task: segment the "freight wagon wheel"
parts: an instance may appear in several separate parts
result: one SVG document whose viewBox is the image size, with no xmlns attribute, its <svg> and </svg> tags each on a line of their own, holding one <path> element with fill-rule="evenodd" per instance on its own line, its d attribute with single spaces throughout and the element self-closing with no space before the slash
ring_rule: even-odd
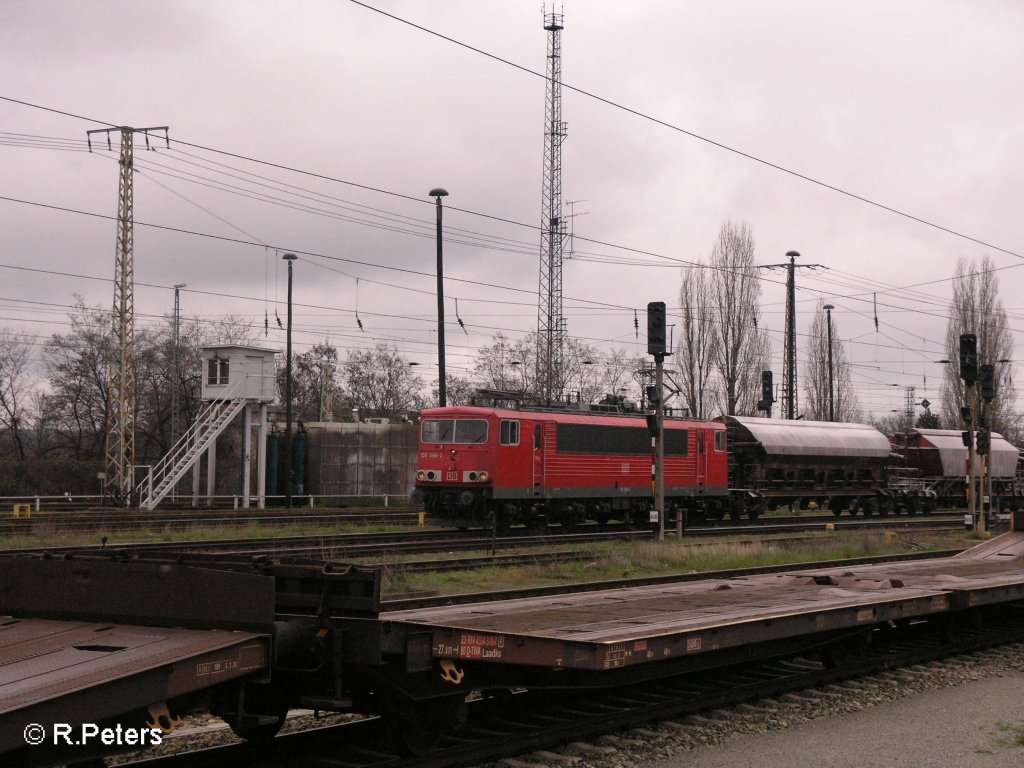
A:
<svg viewBox="0 0 1024 768">
<path fill-rule="evenodd" d="M 468 707 L 463 695 L 437 700 L 431 700 L 412 703 L 408 702 L 385 714 L 387 728 L 393 744 L 402 754 L 412 756 L 421 756 L 430 752 L 443 734 L 461 729 L 468 721 Z"/>
<path fill-rule="evenodd" d="M 409 714 L 392 714 L 385 717 L 389 736 L 394 747 L 402 754 L 408 756 L 422 756 L 431 751 L 436 745 L 440 737 L 440 729 L 431 726 L 430 718 L 417 718 Z"/>
<path fill-rule="evenodd" d="M 238 737 L 251 742 L 264 742 L 273 739 L 280 730 L 285 721 L 289 708 L 284 697 L 278 690 L 259 686 L 251 686 L 244 689 L 224 705 L 214 708 L 214 712 L 224 720 Z"/>
</svg>

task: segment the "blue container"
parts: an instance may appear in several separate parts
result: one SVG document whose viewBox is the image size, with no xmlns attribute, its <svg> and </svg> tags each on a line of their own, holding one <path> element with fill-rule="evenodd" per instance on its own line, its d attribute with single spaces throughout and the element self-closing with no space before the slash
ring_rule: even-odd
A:
<svg viewBox="0 0 1024 768">
<path fill-rule="evenodd" d="M 280 439 L 274 432 L 268 436 L 267 451 L 266 484 L 265 493 L 269 496 L 274 496 L 279 495 L 279 487 L 278 483 L 279 473 L 280 451 Z"/>
</svg>

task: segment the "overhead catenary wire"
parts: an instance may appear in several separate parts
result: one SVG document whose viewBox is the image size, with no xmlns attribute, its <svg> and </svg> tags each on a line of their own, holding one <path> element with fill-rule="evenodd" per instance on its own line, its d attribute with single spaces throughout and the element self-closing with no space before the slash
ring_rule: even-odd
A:
<svg viewBox="0 0 1024 768">
<path fill-rule="evenodd" d="M 944 280 L 939 280 L 937 281 L 930 281 L 929 284 L 948 282 Z M 877 304 L 877 296 L 872 295 L 872 301 Z M 617 248 L 612 244 L 602 244 L 613 248 Z M 417 199 L 407 196 L 412 200 L 417 200 L 417 202 L 424 202 Z M 657 254 L 651 254 L 659 258 L 663 257 Z M 683 260 L 678 260 L 678 263 L 683 263 Z M 628 307 L 619 307 L 625 309 L 631 309 Z M 381 265 L 371 265 L 377 267 Z M 467 211 L 469 213 L 473 213 L 475 212 Z M 520 223 L 518 222 L 509 222 L 512 223 Z M 876 310 L 876 318 L 877 316 L 877 308 Z M 928 285 L 926 284 L 918 284 L 921 285 Z M 1018 254 L 1011 254 L 1016 256 Z M 996 250 L 1002 250 L 1001 248 Z M 702 264 L 697 266 L 703 266 Z M 202 148 L 207 148 L 205 147 L 199 147 Z"/>
</svg>

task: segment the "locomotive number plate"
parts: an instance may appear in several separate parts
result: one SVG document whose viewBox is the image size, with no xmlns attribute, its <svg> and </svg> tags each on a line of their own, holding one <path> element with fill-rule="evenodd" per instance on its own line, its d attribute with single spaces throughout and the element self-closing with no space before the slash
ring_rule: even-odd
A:
<svg viewBox="0 0 1024 768">
<path fill-rule="evenodd" d="M 458 471 L 447 471 L 446 474 L 446 481 L 458 481 Z"/>
</svg>

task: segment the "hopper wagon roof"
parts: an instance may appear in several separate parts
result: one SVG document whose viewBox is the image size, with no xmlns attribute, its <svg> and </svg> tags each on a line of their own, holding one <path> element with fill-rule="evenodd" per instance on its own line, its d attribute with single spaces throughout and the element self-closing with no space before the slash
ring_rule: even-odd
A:
<svg viewBox="0 0 1024 768">
<path fill-rule="evenodd" d="M 726 416 L 721 419 L 728 425 L 733 425 L 737 432 L 734 440 L 743 441 L 749 440 L 759 442 L 768 455 L 839 456 L 884 459 L 890 455 L 891 447 L 888 439 L 872 426 L 852 423 L 770 419 L 756 417 Z"/>
<path fill-rule="evenodd" d="M 967 448 L 963 445 L 962 432 L 958 430 L 924 429 L 911 429 L 911 434 L 921 435 L 920 447 L 938 449 L 945 476 L 963 475 L 965 471 L 967 452 Z M 991 437 L 991 446 L 989 459 L 992 477 L 1013 477 L 1016 473 L 1020 451 L 999 434 L 992 432 Z"/>
</svg>

